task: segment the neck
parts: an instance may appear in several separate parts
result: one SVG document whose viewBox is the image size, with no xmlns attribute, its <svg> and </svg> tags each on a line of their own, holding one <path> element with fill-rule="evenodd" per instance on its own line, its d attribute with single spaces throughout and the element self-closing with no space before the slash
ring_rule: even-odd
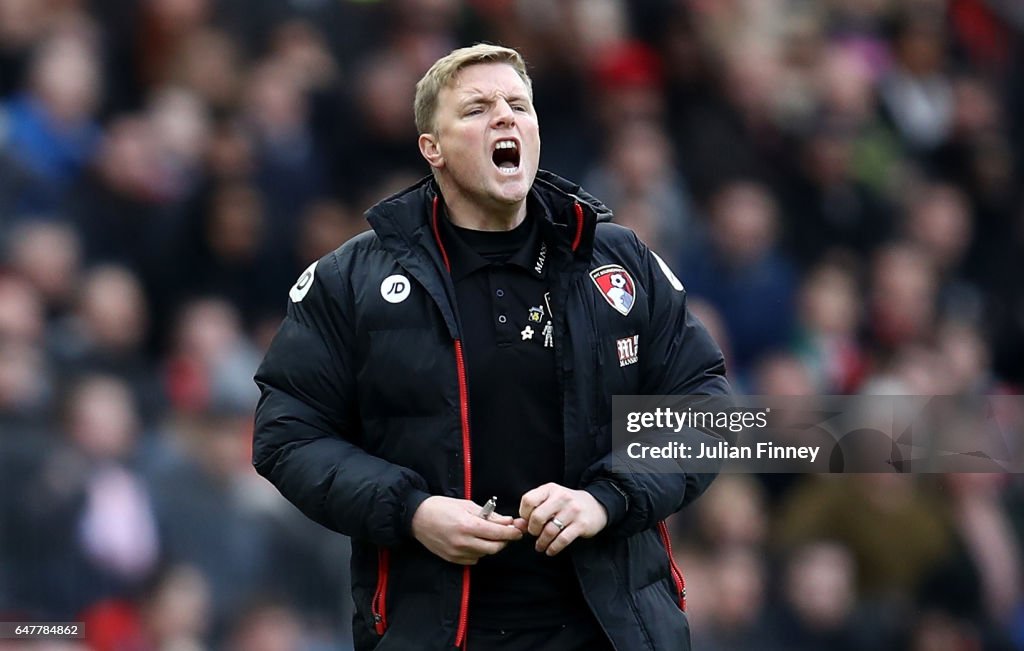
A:
<svg viewBox="0 0 1024 651">
<path fill-rule="evenodd" d="M 524 221 L 527 211 L 525 198 L 518 202 L 511 204 L 492 203 L 491 205 L 483 205 L 448 186 L 439 179 L 439 184 L 446 208 L 449 220 L 455 225 L 462 228 L 481 231 L 509 231 L 514 229 Z"/>
</svg>

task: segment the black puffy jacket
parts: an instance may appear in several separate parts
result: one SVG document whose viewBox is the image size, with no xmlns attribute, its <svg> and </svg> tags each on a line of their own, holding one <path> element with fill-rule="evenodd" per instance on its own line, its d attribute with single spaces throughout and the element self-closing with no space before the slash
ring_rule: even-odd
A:
<svg viewBox="0 0 1024 651">
<path fill-rule="evenodd" d="M 430 553 L 411 536 L 410 523 L 417 506 L 431 494 L 472 499 L 467 386 L 453 286 L 437 231 L 439 197 L 434 182 L 427 178 L 367 211 L 373 230 L 356 237 L 312 265 L 291 290 L 288 313 L 255 377 L 262 393 L 256 413 L 253 457 L 255 468 L 311 519 L 351 537 L 355 643 L 358 650 L 452 649 L 464 642 L 473 568 L 449 563 Z M 606 222 L 610 211 L 575 185 L 542 170 L 532 188 L 553 217 L 542 222 L 548 243 L 556 360 L 563 397 L 566 486 L 578 488 L 611 481 L 628 497 L 626 514 L 592 539 L 575 541 L 568 549 L 588 604 L 617 650 L 679 651 L 690 648 L 682 576 L 672 561 L 664 519 L 700 495 L 714 476 L 681 472 L 674 474 L 615 474 L 611 462 L 611 395 L 616 394 L 728 394 L 722 355 L 701 324 L 687 314 L 684 290 L 662 261 L 628 230 Z M 635 282 L 632 307 L 626 315 L 613 308 L 589 273 L 604 265 L 621 265 Z M 634 336 L 639 346 L 637 362 L 620 365 L 617 341 Z"/>
</svg>

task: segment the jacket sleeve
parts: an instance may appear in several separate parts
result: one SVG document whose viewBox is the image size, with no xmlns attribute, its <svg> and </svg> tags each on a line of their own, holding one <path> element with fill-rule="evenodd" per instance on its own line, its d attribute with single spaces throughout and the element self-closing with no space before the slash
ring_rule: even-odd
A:
<svg viewBox="0 0 1024 651">
<path fill-rule="evenodd" d="M 257 471 L 275 485 L 282 494 L 312 520 L 341 533 L 379 545 L 392 546 L 408 539 L 413 512 L 428 495 L 426 481 L 413 471 L 371 455 L 361 448 L 355 383 L 353 310 L 354 303 L 350 284 L 342 277 L 337 254 L 329 254 L 308 269 L 291 290 L 287 314 L 254 378 L 261 392 L 255 416 L 253 463 Z"/>
<path fill-rule="evenodd" d="M 641 372 L 643 379 L 639 395 L 698 395 L 719 396 L 731 394 L 722 353 L 705 328 L 687 309 L 685 289 L 663 260 L 636 239 L 640 257 L 642 278 L 649 297 L 650 323 L 645 342 L 641 341 Z M 582 483 L 609 511 L 608 533 L 627 536 L 652 527 L 699 497 L 715 478 L 715 474 L 686 472 L 685 461 L 680 462 L 678 472 L 666 473 L 662 461 L 648 468 L 642 460 L 626 459 L 623 450 L 614 450 L 583 472 Z M 690 437 L 707 439 L 708 433 L 694 430 L 670 434 L 672 440 Z"/>
</svg>

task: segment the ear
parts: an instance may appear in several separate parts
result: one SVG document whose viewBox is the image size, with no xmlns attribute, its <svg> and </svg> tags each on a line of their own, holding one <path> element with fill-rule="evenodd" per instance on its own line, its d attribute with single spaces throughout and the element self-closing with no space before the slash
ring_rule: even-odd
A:
<svg viewBox="0 0 1024 651">
<path fill-rule="evenodd" d="M 418 142 L 420 153 L 432 168 L 437 169 L 443 168 L 445 164 L 444 158 L 441 152 L 439 141 L 434 134 L 425 133 L 419 135 Z"/>
</svg>

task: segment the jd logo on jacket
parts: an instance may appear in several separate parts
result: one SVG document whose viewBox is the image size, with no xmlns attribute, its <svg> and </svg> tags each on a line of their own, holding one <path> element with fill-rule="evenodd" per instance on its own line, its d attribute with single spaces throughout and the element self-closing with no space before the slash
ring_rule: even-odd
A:
<svg viewBox="0 0 1024 651">
<path fill-rule="evenodd" d="M 607 302 L 615 309 L 624 316 L 628 315 L 634 303 L 635 297 L 635 286 L 633 280 L 627 271 L 619 265 L 604 265 L 590 272 L 590 276 Z"/>
<path fill-rule="evenodd" d="M 306 269 L 296 282 L 289 292 L 289 297 L 291 301 L 297 303 L 302 301 L 312 286 L 318 261 L 315 261 Z"/>
<path fill-rule="evenodd" d="M 403 275 L 399 274 L 395 274 L 385 278 L 381 285 L 380 291 L 383 298 L 388 302 L 394 304 L 402 302 L 409 296 L 411 287 L 409 280 Z"/>
</svg>

